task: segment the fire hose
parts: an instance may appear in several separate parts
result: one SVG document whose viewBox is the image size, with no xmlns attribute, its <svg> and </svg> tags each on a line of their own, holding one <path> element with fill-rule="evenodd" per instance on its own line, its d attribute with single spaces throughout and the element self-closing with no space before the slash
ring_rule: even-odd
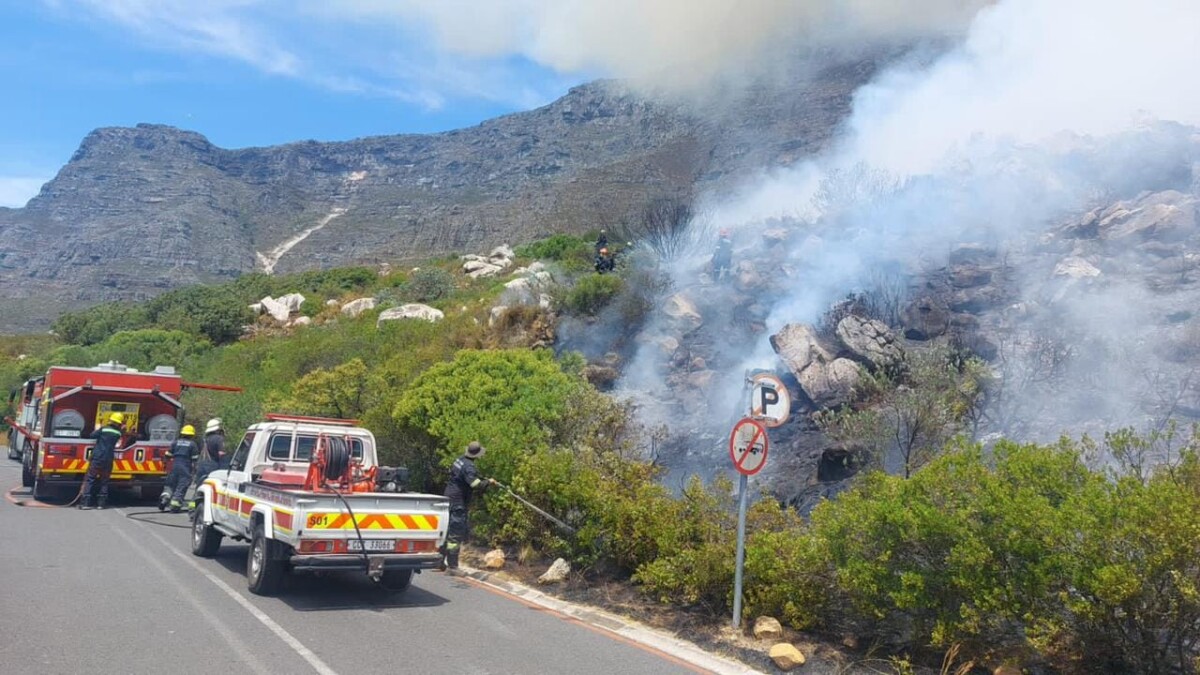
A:
<svg viewBox="0 0 1200 675">
<path fill-rule="evenodd" d="M 503 489 L 511 496 L 519 502 L 534 512 L 550 521 L 562 529 L 573 535 L 577 534 L 577 530 L 558 518 L 554 516 L 530 502 L 514 492 L 511 488 L 493 479 L 491 483 Z"/>
</svg>

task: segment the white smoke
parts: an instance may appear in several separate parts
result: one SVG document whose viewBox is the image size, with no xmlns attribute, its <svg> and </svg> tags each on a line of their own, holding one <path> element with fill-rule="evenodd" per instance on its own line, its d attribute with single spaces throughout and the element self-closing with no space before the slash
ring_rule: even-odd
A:
<svg viewBox="0 0 1200 675">
<path fill-rule="evenodd" d="M 1025 245 L 1054 225 L 1095 206 L 1174 185 L 1198 155 L 1200 136 L 1193 128 L 1165 124 L 1200 125 L 1200 42 L 1193 37 L 1200 20 L 1200 4 L 1192 0 L 1001 0 L 979 12 L 959 42 L 930 61 L 916 58 L 889 67 L 858 92 L 840 138 L 824 155 L 750 182 L 738 199 L 716 198 L 708 206 L 718 224 L 735 228 L 735 241 L 756 242 L 764 223 L 776 218 L 826 222 L 816 236 L 801 237 L 787 258 L 799 272 L 793 292 L 770 308 L 767 335 L 789 322 L 814 322 L 832 302 L 864 287 L 879 270 L 944 266 L 949 247 L 961 241 Z M 1102 417 L 1106 411 L 1133 411 L 1151 353 L 1160 347 L 1151 319 L 1164 315 L 1173 301 L 1166 297 L 1150 308 L 1146 290 L 1126 279 L 1107 282 L 1062 306 L 1058 321 L 1082 329 L 1092 343 L 1082 363 L 1117 348 L 1137 351 L 1120 364 L 1105 363 L 1103 375 L 1095 361 L 1073 374 L 1079 389 L 1103 390 L 1083 416 Z M 840 178 L 861 183 L 882 175 L 883 189 L 850 195 L 835 214 L 825 212 L 818 191 Z M 736 391 L 738 376 L 749 368 L 773 367 L 777 361 L 764 340 L 753 348 L 742 347 L 745 359 L 725 375 Z M 1112 424 L 1132 423 L 1140 412 L 1113 413 Z M 1046 282 L 1041 278 L 1015 280 L 1022 291 Z"/>
<path fill-rule="evenodd" d="M 323 4 L 325 10 L 372 21 L 393 20 L 400 26 L 411 26 L 414 21 L 430 28 L 440 48 L 476 57 L 504 57 L 517 55 L 558 71 L 619 77 L 645 84 L 694 88 L 713 84 L 714 78 L 743 77 L 758 70 L 784 50 L 801 45 L 827 46 L 958 33 L 987 0 L 634 0 L 494 0 L 484 3 L 467 0 L 339 0 Z"/>
</svg>

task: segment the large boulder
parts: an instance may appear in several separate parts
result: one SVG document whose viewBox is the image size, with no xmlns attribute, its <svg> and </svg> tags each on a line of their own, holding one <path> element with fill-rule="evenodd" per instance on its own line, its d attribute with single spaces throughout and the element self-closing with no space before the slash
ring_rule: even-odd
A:
<svg viewBox="0 0 1200 675">
<path fill-rule="evenodd" d="M 416 303 L 412 303 L 385 310 L 377 318 L 377 325 L 387 321 L 406 319 L 417 319 L 435 322 L 444 319 L 444 313 L 427 305 Z"/>
<path fill-rule="evenodd" d="M 767 616 L 761 616 L 756 618 L 753 626 L 752 633 L 756 639 L 770 639 L 774 640 L 782 637 L 783 631 L 781 624 L 777 619 Z"/>
<path fill-rule="evenodd" d="M 805 394 L 820 407 L 833 407 L 849 401 L 861 376 L 858 363 L 850 359 L 836 357 L 835 352 L 823 345 L 815 329 L 807 324 L 788 324 L 778 333 L 770 338 L 771 345 L 796 378 Z"/>
<path fill-rule="evenodd" d="M 946 332 L 949 319 L 949 313 L 943 305 L 930 297 L 921 297 L 908 304 L 902 312 L 902 319 L 905 329 L 905 337 L 914 340 L 927 340 L 940 336 Z"/>
<path fill-rule="evenodd" d="M 544 574 L 538 578 L 538 584 L 545 584 L 558 583 L 565 580 L 568 576 L 571 570 L 570 564 L 562 558 L 557 558 Z"/>
<path fill-rule="evenodd" d="M 269 296 L 260 300 L 259 304 L 261 305 L 262 311 L 270 315 L 276 321 L 280 323 L 287 323 L 291 312 L 287 305 Z"/>
<path fill-rule="evenodd" d="M 341 309 L 341 314 L 352 317 L 357 317 L 366 311 L 373 310 L 377 304 L 375 298 L 360 298 L 346 303 Z"/>
<path fill-rule="evenodd" d="M 479 278 L 495 276 L 503 270 L 502 266 L 488 262 L 476 260 L 471 260 L 463 263 L 463 271 L 472 278 Z"/>
<path fill-rule="evenodd" d="M 1097 277 L 1101 275 L 1101 271 L 1092 264 L 1083 258 L 1075 256 L 1070 256 L 1060 261 L 1056 266 L 1053 272 L 1053 276 L 1058 277 L 1063 277 L 1071 279 L 1084 279 Z"/>
<path fill-rule="evenodd" d="M 780 670 L 789 671 L 805 664 L 806 660 L 803 654 L 793 645 L 789 643 L 780 643 L 771 647 L 768 654 L 771 659 Z"/>
<path fill-rule="evenodd" d="M 807 324 L 788 324 L 778 333 L 770 337 L 771 346 L 791 371 L 797 377 L 815 363 L 826 363 L 832 361 L 835 357 L 834 353 L 823 345 L 814 327 Z"/>
<path fill-rule="evenodd" d="M 502 549 L 493 549 L 485 554 L 484 559 L 484 566 L 488 569 L 501 569 L 505 566 L 506 560 L 506 555 Z"/>
<path fill-rule="evenodd" d="M 277 301 L 287 307 L 290 312 L 296 312 L 300 311 L 302 305 L 306 299 L 301 293 L 291 293 L 277 298 Z"/>
<path fill-rule="evenodd" d="M 1168 190 L 1142 196 L 1135 200 L 1118 202 L 1100 211 L 1094 211 L 1084 218 L 1097 234 L 1104 240 L 1124 240 L 1131 237 L 1142 238 L 1169 238 L 1190 233 L 1194 230 L 1197 220 L 1197 203 L 1195 199 L 1175 190 Z"/>
<path fill-rule="evenodd" d="M 682 333 L 687 333 L 698 329 L 703 323 L 703 317 L 690 297 L 684 291 L 673 295 L 665 300 L 662 310 L 672 321 L 678 331 Z"/>
<path fill-rule="evenodd" d="M 898 362 L 903 358 L 903 353 L 889 327 L 881 321 L 861 317 L 854 315 L 848 315 L 839 322 L 836 328 L 836 334 L 848 350 L 858 358 L 876 367 L 887 366 Z"/>
</svg>

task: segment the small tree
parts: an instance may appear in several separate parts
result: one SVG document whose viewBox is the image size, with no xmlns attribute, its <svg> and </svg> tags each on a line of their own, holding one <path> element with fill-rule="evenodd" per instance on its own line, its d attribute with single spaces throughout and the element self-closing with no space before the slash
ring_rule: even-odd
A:
<svg viewBox="0 0 1200 675">
<path fill-rule="evenodd" d="M 966 430 L 966 425 L 982 402 L 983 389 L 990 375 L 986 364 L 977 358 L 957 359 L 945 347 L 930 350 L 909 351 L 896 376 L 884 370 L 864 373 L 857 392 L 863 401 L 861 409 L 846 408 L 817 414 L 816 421 L 823 431 L 848 446 L 865 448 L 871 459 L 878 461 L 889 450 L 895 450 L 902 464 L 902 472 L 905 478 L 936 456 L 952 437 Z"/>
</svg>

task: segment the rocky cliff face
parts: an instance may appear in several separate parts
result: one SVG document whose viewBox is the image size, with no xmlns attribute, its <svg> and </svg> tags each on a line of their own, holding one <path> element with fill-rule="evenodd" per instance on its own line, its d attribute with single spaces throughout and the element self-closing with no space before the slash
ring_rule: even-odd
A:
<svg viewBox="0 0 1200 675">
<path fill-rule="evenodd" d="M 0 280 L 6 332 L 42 328 L 62 310 L 111 300 L 142 299 L 179 285 L 224 280 L 255 269 L 280 272 L 487 249 L 497 243 L 519 241 L 557 231 L 580 231 L 634 217 L 650 199 L 731 185 L 752 170 L 797 159 L 823 146 L 847 108 L 851 91 L 869 76 L 871 66 L 857 63 L 812 75 L 784 93 L 755 91 L 701 118 L 681 106 L 652 102 L 605 82 L 581 86 L 547 107 L 491 120 L 472 128 L 431 135 L 384 136 L 337 143 L 304 142 L 275 147 L 229 150 L 216 147 L 199 134 L 158 125 L 99 129 L 90 134 L 60 173 L 23 209 L 0 209 Z"/>
</svg>

